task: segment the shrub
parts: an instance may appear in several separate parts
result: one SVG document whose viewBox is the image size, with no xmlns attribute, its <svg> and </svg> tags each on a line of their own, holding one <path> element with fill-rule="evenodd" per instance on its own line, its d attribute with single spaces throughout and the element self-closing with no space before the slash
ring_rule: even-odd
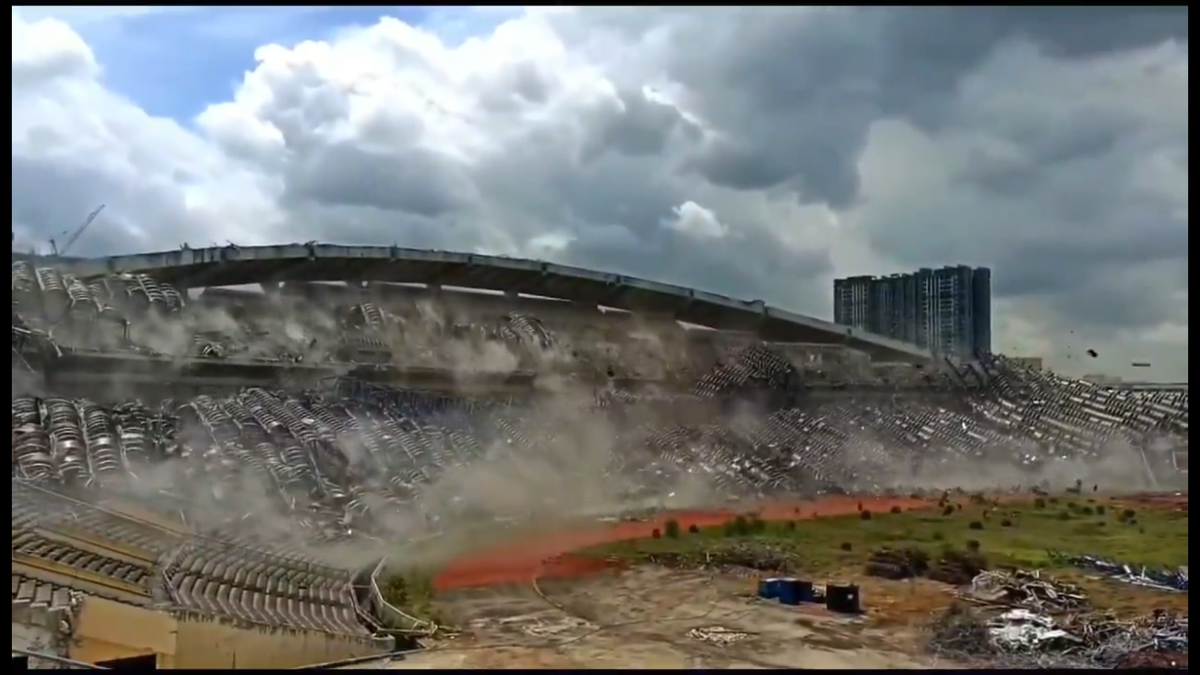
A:
<svg viewBox="0 0 1200 675">
<path fill-rule="evenodd" d="M 787 521 L 785 528 L 790 531 L 795 531 L 797 527 L 797 523 L 794 521 Z"/>
<path fill-rule="evenodd" d="M 1097 515 L 1105 515 L 1107 510 L 1104 505 L 1098 505 L 1094 508 Z"/>
<path fill-rule="evenodd" d="M 1094 515 L 1094 509 L 1089 506 L 1084 506 L 1080 509 L 1080 513 L 1087 516 Z"/>
<path fill-rule="evenodd" d="M 433 584 L 430 578 L 414 573 L 407 574 L 394 574 L 386 579 L 380 592 L 388 602 L 394 606 L 404 608 L 410 608 L 415 604 L 420 604 L 433 596 Z"/>
<path fill-rule="evenodd" d="M 945 539 L 945 535 L 940 531 L 935 531 L 932 535 L 932 539 L 935 541 L 941 541 Z"/>
<path fill-rule="evenodd" d="M 849 552 L 853 550 L 853 545 L 849 542 L 842 542 L 839 549 L 845 552 Z"/>
<path fill-rule="evenodd" d="M 968 524 L 968 528 L 972 530 L 983 530 L 985 525 L 980 521 L 972 521 Z"/>
<path fill-rule="evenodd" d="M 1059 503 L 1059 499 L 1054 497 L 1050 497 L 1048 501 L 1052 504 L 1057 504 Z"/>
<path fill-rule="evenodd" d="M 756 534 L 762 534 L 766 532 L 768 528 L 768 523 L 764 520 L 758 517 L 753 517 L 749 523 L 751 533 Z"/>
<path fill-rule="evenodd" d="M 1013 520 L 1007 519 L 1002 519 L 1000 523 L 1001 527 L 1010 528 L 1008 527 L 1013 527 Z"/>
<path fill-rule="evenodd" d="M 750 525 L 748 520 L 743 516 L 740 515 L 726 525 L 726 534 L 730 536 L 747 536 L 750 532 Z"/>
<path fill-rule="evenodd" d="M 665 534 L 668 538 L 675 539 L 679 538 L 681 534 L 681 527 L 678 521 L 674 519 L 670 519 L 664 524 Z"/>
<path fill-rule="evenodd" d="M 1121 512 L 1120 517 L 1123 520 L 1128 520 L 1132 519 L 1136 517 L 1136 512 L 1131 509 L 1126 509 Z"/>
<path fill-rule="evenodd" d="M 695 524 L 691 524 L 688 528 L 688 532 L 691 534 L 697 534 L 700 532 L 700 528 Z"/>
<path fill-rule="evenodd" d="M 1107 525 L 1107 521 L 1105 521 L 1101 520 L 1096 523 L 1098 527 L 1106 527 Z"/>
<path fill-rule="evenodd" d="M 1064 510 L 1064 511 L 1059 512 L 1058 516 L 1057 516 L 1059 520 L 1069 520 L 1073 517 L 1069 511 Z"/>
<path fill-rule="evenodd" d="M 892 506 L 890 510 L 890 513 L 894 514 L 898 514 L 902 513 L 903 509 L 899 506 L 898 505 L 896 506 Z"/>
<path fill-rule="evenodd" d="M 864 510 L 860 512 L 860 520 L 870 520 L 872 517 L 872 512 L 868 510 Z"/>
<path fill-rule="evenodd" d="M 651 532 L 651 537 L 654 539 L 659 539 L 663 536 L 662 535 L 661 531 L 657 528 L 656 528 Z"/>
<path fill-rule="evenodd" d="M 966 547 L 970 552 L 974 553 L 978 553 L 981 548 L 981 543 L 977 540 L 971 539 L 966 542 Z"/>
<path fill-rule="evenodd" d="M 948 517 L 953 515 L 955 513 L 955 509 L 953 505 L 949 505 L 945 507 L 942 511 L 943 515 Z"/>
<path fill-rule="evenodd" d="M 1045 499 L 1041 497 L 1039 497 L 1034 500 L 1034 504 L 1035 508 L 1045 508 L 1047 503 Z"/>
</svg>

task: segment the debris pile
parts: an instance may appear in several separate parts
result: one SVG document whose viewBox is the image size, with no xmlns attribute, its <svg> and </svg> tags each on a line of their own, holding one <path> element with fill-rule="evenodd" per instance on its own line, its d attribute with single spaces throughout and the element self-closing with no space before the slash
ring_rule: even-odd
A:
<svg viewBox="0 0 1200 675">
<path fill-rule="evenodd" d="M 1006 611 L 987 622 L 986 627 L 991 644 L 1001 650 L 1007 652 L 1015 652 L 1031 650 L 1043 652 L 1053 650 L 1059 653 L 1065 653 L 1083 643 L 1080 638 L 1060 628 L 1053 617 L 1018 608 Z"/>
<path fill-rule="evenodd" d="M 1094 556 L 1082 555 L 1075 555 L 1051 552 L 1051 557 L 1058 563 L 1102 574 L 1115 581 L 1170 592 L 1188 593 L 1188 569 L 1185 565 L 1176 569 L 1154 569 L 1143 566 L 1134 566 Z"/>
<path fill-rule="evenodd" d="M 697 627 L 688 631 L 688 637 L 695 640 L 719 646 L 724 646 L 743 641 L 753 636 L 749 633 L 720 626 Z"/>
<path fill-rule="evenodd" d="M 1188 640 L 1188 618 L 1158 611 L 1133 621 L 1120 620 L 1109 614 L 1084 611 L 1089 603 L 1085 594 L 1073 586 L 1045 579 L 1036 573 L 1020 571 L 1011 573 L 986 572 L 977 576 L 966 599 L 984 607 L 972 608 L 963 603 L 956 603 L 932 624 L 929 645 L 933 653 L 959 661 L 986 662 L 990 667 L 1027 668 L 1187 668 Z"/>
<path fill-rule="evenodd" d="M 982 555 L 969 551 L 962 551 L 947 549 L 935 563 L 931 565 L 927 575 L 929 579 L 954 586 L 964 586 L 971 583 L 977 576 L 988 569 L 987 562 Z"/>
<path fill-rule="evenodd" d="M 917 547 L 908 547 L 901 549 L 882 548 L 871 553 L 866 564 L 865 571 L 867 575 L 894 580 L 909 579 L 924 576 L 929 570 L 929 555 Z"/>
<path fill-rule="evenodd" d="M 971 581 L 970 598 L 981 604 L 1025 609 L 1046 613 L 1058 613 L 1081 610 L 1087 606 L 1087 596 L 1081 589 L 1071 584 L 1042 578 L 1040 572 L 1017 570 L 1010 572 L 982 572 Z"/>
</svg>

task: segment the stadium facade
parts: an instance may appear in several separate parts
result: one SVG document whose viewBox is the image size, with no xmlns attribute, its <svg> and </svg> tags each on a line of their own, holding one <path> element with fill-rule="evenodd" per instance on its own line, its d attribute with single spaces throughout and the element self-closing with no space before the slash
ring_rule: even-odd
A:
<svg viewBox="0 0 1200 675">
<path fill-rule="evenodd" d="M 203 249 L 84 261 L 16 259 L 12 274 L 12 418 L 13 648 L 98 664 L 142 659 L 164 668 L 297 667 L 393 651 L 392 628 L 416 629 L 381 593 L 379 578 L 400 539 L 431 534 L 423 525 L 502 515 L 462 477 L 483 474 L 512 488 L 517 516 L 548 508 L 568 514 L 597 486 L 619 485 L 619 498 L 642 504 L 700 476 L 716 499 L 879 490 L 948 466 L 974 476 L 982 464 L 1032 484 L 1056 466 L 1088 466 L 1115 446 L 1130 460 L 1111 481 L 1186 485 L 1187 391 L 1122 391 L 1062 378 L 988 353 L 965 365 L 871 333 L 691 289 L 539 262 L 392 247 L 287 246 Z M 490 294 L 454 292 L 457 287 L 498 291 Z M 715 328 L 688 331 L 681 322 Z M 230 289 L 260 283 L 261 291 Z"/>
<path fill-rule="evenodd" d="M 834 322 L 926 349 L 937 355 L 969 359 L 982 352 L 990 352 L 992 340 L 991 269 L 957 265 L 937 269 L 923 268 L 915 272 L 885 276 L 858 276 L 834 280 Z"/>
</svg>

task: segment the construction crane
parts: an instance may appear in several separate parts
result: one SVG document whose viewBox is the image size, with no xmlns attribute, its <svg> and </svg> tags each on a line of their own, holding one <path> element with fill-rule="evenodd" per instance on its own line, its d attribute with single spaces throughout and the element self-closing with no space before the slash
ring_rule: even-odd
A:
<svg viewBox="0 0 1200 675">
<path fill-rule="evenodd" d="M 105 205 L 101 204 L 87 216 L 85 220 L 70 236 L 64 244 L 61 250 L 58 248 L 55 238 L 49 240 L 53 256 L 65 256 L 103 210 Z"/>
</svg>

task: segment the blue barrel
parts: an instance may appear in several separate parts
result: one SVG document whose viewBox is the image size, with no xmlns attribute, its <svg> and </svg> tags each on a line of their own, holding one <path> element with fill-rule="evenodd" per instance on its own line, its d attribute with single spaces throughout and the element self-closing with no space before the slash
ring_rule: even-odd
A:
<svg viewBox="0 0 1200 675">
<path fill-rule="evenodd" d="M 777 596 L 781 604 L 792 606 L 799 605 L 803 601 L 802 592 L 802 584 L 798 579 L 790 578 L 786 578 L 778 580 L 778 589 Z"/>
<path fill-rule="evenodd" d="M 779 595 L 780 579 L 775 578 L 759 579 L 758 588 L 758 597 L 765 599 L 776 599 Z"/>
</svg>

